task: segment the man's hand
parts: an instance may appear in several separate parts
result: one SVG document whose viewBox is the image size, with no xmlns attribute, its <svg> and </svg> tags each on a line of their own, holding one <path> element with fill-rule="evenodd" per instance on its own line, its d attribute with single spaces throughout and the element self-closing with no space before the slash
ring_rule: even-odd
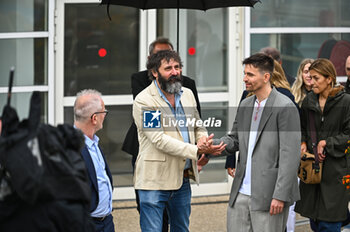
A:
<svg viewBox="0 0 350 232">
<path fill-rule="evenodd" d="M 200 152 L 200 151 L 208 149 L 212 144 L 212 139 L 214 136 L 214 134 L 209 135 L 211 136 L 206 137 L 204 136 L 200 138 L 197 142 L 198 152 L 198 154 L 202 154 L 205 152 Z"/>
<path fill-rule="evenodd" d="M 212 138 L 214 137 L 214 133 L 207 137 L 208 138 L 203 137 L 198 140 L 197 145 L 198 149 L 197 154 L 208 154 L 217 155 L 221 154 L 224 149 L 225 149 L 226 146 L 227 145 L 222 142 L 218 145 L 214 145 L 212 144 L 213 142 Z"/>
<path fill-rule="evenodd" d="M 200 157 L 197 162 L 197 165 L 200 166 L 205 166 L 209 161 L 209 159 L 204 155 L 206 154 L 202 154 L 201 156 L 200 154 Z"/>
<path fill-rule="evenodd" d="M 202 154 L 198 160 L 197 163 L 198 172 L 200 172 L 202 170 L 203 166 L 204 166 L 208 163 L 209 159 L 204 155 L 206 154 Z"/>
<path fill-rule="evenodd" d="M 213 135 L 212 133 L 209 137 L 204 136 L 200 138 L 197 142 L 197 146 L 203 146 L 208 142 L 208 138 L 211 137 L 212 139 Z"/>
<path fill-rule="evenodd" d="M 197 165 L 198 173 L 200 173 L 202 169 L 202 166 L 201 165 Z"/>
<path fill-rule="evenodd" d="M 276 214 L 282 213 L 284 206 L 284 202 L 276 199 L 272 199 L 272 200 L 270 208 L 270 215 L 278 215 Z"/>
<path fill-rule="evenodd" d="M 235 177 L 235 168 L 227 168 L 227 171 L 228 175 L 232 176 L 230 177 Z"/>
</svg>

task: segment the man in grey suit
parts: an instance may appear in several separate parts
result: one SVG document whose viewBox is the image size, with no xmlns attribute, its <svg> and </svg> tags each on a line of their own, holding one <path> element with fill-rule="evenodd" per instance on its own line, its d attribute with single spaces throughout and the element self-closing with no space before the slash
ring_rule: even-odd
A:
<svg viewBox="0 0 350 232">
<path fill-rule="evenodd" d="M 284 231 L 288 215 L 288 206 L 300 198 L 297 179 L 297 173 L 300 157 L 300 145 L 301 141 L 300 128 L 300 122 L 298 110 L 289 98 L 280 93 L 271 85 L 269 80 L 274 68 L 273 58 L 261 53 L 257 53 L 243 61 L 244 69 L 244 80 L 247 90 L 255 94 L 243 100 L 238 108 L 234 124 L 231 132 L 220 139 L 214 139 L 214 145 L 223 142 L 228 145 L 222 155 L 234 154 L 239 149 L 239 154 L 235 176 L 232 187 L 227 214 L 227 231 L 245 232 L 250 231 L 280 232 Z"/>
</svg>

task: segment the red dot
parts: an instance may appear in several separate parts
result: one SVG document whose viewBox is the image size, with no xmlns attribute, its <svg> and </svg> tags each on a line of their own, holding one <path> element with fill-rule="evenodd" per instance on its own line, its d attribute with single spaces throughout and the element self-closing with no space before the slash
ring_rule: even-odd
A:
<svg viewBox="0 0 350 232">
<path fill-rule="evenodd" d="M 107 53 L 106 49 L 102 48 L 100 50 L 99 48 L 98 55 L 101 57 L 105 57 Z"/>
<path fill-rule="evenodd" d="M 194 47 L 190 47 L 188 50 L 189 55 L 194 55 L 196 53 L 196 49 Z"/>
</svg>

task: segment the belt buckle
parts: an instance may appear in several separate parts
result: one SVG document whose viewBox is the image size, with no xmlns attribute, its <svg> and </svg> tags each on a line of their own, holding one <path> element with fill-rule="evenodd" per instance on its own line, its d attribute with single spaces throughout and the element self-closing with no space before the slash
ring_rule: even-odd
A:
<svg viewBox="0 0 350 232">
<path fill-rule="evenodd" d="M 108 215 L 101 217 L 94 217 L 95 220 L 100 221 L 101 221 L 101 222 L 105 220 L 107 216 L 108 218 L 109 214 L 108 213 Z"/>
<path fill-rule="evenodd" d="M 184 169 L 183 176 L 184 178 L 188 178 L 189 176 L 189 172 L 187 168 L 185 171 Z"/>
</svg>

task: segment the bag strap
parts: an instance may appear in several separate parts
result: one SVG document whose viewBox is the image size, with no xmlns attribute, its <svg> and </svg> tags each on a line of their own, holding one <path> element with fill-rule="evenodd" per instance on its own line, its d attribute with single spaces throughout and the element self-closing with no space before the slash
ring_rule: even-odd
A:
<svg viewBox="0 0 350 232">
<path fill-rule="evenodd" d="M 315 122 L 314 113 L 311 111 L 309 111 L 309 120 L 310 122 L 309 127 L 311 135 L 311 139 L 312 143 L 313 153 L 315 157 L 315 168 L 318 169 L 319 169 L 319 158 L 317 152 L 317 137 L 316 133 Z"/>
</svg>

